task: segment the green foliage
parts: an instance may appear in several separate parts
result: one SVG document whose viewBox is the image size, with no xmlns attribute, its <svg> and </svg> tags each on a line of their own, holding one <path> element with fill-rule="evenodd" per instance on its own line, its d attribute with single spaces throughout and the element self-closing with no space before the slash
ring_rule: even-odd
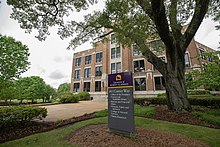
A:
<svg viewBox="0 0 220 147">
<path fill-rule="evenodd" d="M 56 92 L 54 88 L 49 85 L 44 85 L 43 95 L 42 100 L 43 98 L 43 102 L 46 101 L 51 102 L 51 98 L 55 97 L 56 96 Z"/>
<path fill-rule="evenodd" d="M 3 80 L 1 81 L 0 79 L 1 84 L 0 85 L 0 100 L 5 100 L 5 101 L 9 100 L 16 99 L 18 98 L 18 94 L 19 94 L 16 86 L 15 85 L 15 81 L 7 80 Z"/>
<path fill-rule="evenodd" d="M 70 83 L 62 83 L 64 84 L 60 84 L 58 88 L 58 93 L 65 92 L 70 92 Z"/>
<path fill-rule="evenodd" d="M 220 60 L 218 56 L 219 54 L 220 56 L 220 51 L 217 51 L 213 52 L 208 52 L 203 54 L 204 58 L 208 58 L 212 60 L 210 61 L 205 65 L 203 70 L 202 71 L 196 70 L 194 70 L 188 73 L 187 75 L 188 79 L 192 79 L 191 80 L 187 80 L 187 85 L 189 89 L 193 89 L 198 87 L 202 85 L 204 85 L 206 89 L 214 89 L 219 90 L 220 88 L 220 64 Z"/>
<path fill-rule="evenodd" d="M 160 93 L 156 95 L 158 96 L 156 97 L 166 97 L 166 93 Z"/>
<path fill-rule="evenodd" d="M 207 96 L 207 95 L 203 97 L 200 97 L 199 95 L 195 97 L 189 97 L 188 99 L 191 105 L 196 105 L 203 106 L 207 107 L 220 108 L 220 97 L 214 96 L 216 97 L 211 96 Z M 153 98 L 140 98 L 134 99 L 134 102 L 139 105 L 144 106 L 152 104 L 157 105 L 166 105 L 167 103 L 167 101 L 165 97 L 157 97 Z"/>
<path fill-rule="evenodd" d="M 0 33 L 0 80 L 12 79 L 17 78 L 21 75 L 20 74 L 28 70 L 29 66 L 28 57 L 29 55 L 28 50 L 29 50 L 27 46 L 22 44 L 21 42 L 17 41 L 11 37 L 2 36 Z"/>
<path fill-rule="evenodd" d="M 8 125 L 14 125 L 19 122 L 29 121 L 35 118 L 42 119 L 40 118 L 45 118 L 47 115 L 47 109 L 45 108 L 36 107 L 32 106 L 12 106 L 10 107 L 0 107 L 0 127 L 4 127 Z"/>
<path fill-rule="evenodd" d="M 188 90 L 187 93 L 189 95 L 211 95 L 210 91 L 208 90 Z"/>
<path fill-rule="evenodd" d="M 57 98 L 58 98 L 60 103 L 77 103 L 79 101 L 79 97 L 78 96 L 73 94 L 69 92 L 63 92 L 65 93 L 60 93 Z"/>
<path fill-rule="evenodd" d="M 192 97 L 192 95 L 196 95 L 198 98 L 198 95 L 205 95 L 206 97 L 212 94 L 210 92 L 209 90 L 187 90 L 188 97 Z M 157 94 L 157 97 L 166 97 L 166 93 L 159 93 L 161 94 Z"/>
<path fill-rule="evenodd" d="M 118 43 L 129 46 L 135 43 L 148 61 L 153 64 L 156 69 L 165 77 L 165 80 L 171 80 L 168 78 L 175 76 L 181 81 L 184 81 L 183 77 L 185 69 L 184 65 L 184 55 L 187 48 L 197 31 L 202 21 L 206 15 L 214 17 L 219 14 L 217 11 L 220 5 L 220 1 L 212 0 L 191 0 L 171 1 L 167 0 L 163 1 L 155 0 L 110 0 L 104 1 L 105 6 L 103 10 L 93 12 L 85 16 L 83 21 L 73 20 L 65 22 L 67 17 L 70 16 L 69 13 L 75 10 L 79 11 L 87 9 L 96 2 L 103 2 L 93 0 L 59 1 L 55 2 L 49 1 L 44 2 L 32 0 L 27 1 L 23 0 L 18 1 L 14 0 L 8 0 L 7 3 L 13 7 L 11 17 L 19 22 L 21 27 L 30 33 L 33 29 L 38 29 L 39 35 L 36 37 L 40 40 L 44 40 L 49 34 L 49 27 L 58 26 L 58 33 L 62 39 L 75 36 L 70 42 L 68 49 L 76 48 L 78 46 L 92 39 L 105 40 L 109 39 L 108 35 L 114 32 Z M 173 99 L 173 95 L 169 94 L 169 106 L 174 110 L 181 109 L 190 110 L 191 108 L 186 99 L 185 93 L 181 95 L 176 92 L 177 97 Z M 154 51 L 157 51 L 159 47 L 154 49 L 150 48 L 149 41 L 156 39 L 162 40 L 166 51 L 167 63 L 165 63 L 158 58 Z M 174 82 L 176 84 L 171 86 L 177 91 L 181 89 L 175 87 L 182 87 L 183 91 L 185 88 L 185 84 Z M 174 101 L 175 99 L 183 99 L 187 102 L 182 104 L 181 100 Z M 187 23 L 190 26 L 184 28 Z M 178 63 L 179 68 L 175 68 Z M 166 84 L 172 83 L 171 81 Z"/>
<path fill-rule="evenodd" d="M 78 94 L 74 94 L 78 96 L 80 100 L 90 100 L 90 96 L 88 92 L 79 92 Z"/>
<path fill-rule="evenodd" d="M 33 76 L 29 77 L 19 78 L 16 82 L 20 96 L 19 98 L 20 100 L 27 99 L 34 101 L 36 99 L 40 99 L 48 95 L 47 94 L 45 91 L 46 85 L 46 84 L 42 78 L 38 76 Z"/>
</svg>

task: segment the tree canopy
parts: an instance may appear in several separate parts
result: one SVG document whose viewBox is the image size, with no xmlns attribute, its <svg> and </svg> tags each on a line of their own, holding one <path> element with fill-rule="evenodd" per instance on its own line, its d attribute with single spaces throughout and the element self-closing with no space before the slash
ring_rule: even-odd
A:
<svg viewBox="0 0 220 147">
<path fill-rule="evenodd" d="M 70 92 L 70 83 L 62 83 L 64 84 L 60 84 L 58 88 L 58 91 L 59 93 L 64 92 Z"/>
<path fill-rule="evenodd" d="M 169 108 L 176 111 L 190 111 L 191 109 L 190 105 L 187 99 L 185 76 L 185 62 L 184 55 L 187 48 L 194 36 L 203 20 L 207 16 L 211 16 L 217 21 L 219 21 L 220 10 L 218 10 L 220 6 L 220 0 L 106 0 L 104 9 L 100 11 L 95 11 L 85 16 L 83 21 L 71 20 L 65 21 L 72 12 L 77 16 L 77 11 L 86 10 L 93 4 L 99 2 L 96 0 L 49 0 L 45 1 L 39 0 L 31 0 L 27 1 L 23 0 L 18 1 L 14 0 L 7 0 L 8 4 L 13 6 L 13 10 L 11 17 L 19 21 L 21 28 L 25 29 L 27 32 L 31 32 L 33 29 L 37 29 L 39 33 L 37 37 L 40 40 L 44 40 L 49 34 L 49 28 L 56 25 L 58 26 L 58 33 L 62 38 L 73 37 L 68 48 L 73 48 L 87 41 L 91 38 L 97 41 L 108 39 L 109 34 L 114 33 L 117 39 L 118 43 L 124 44 L 129 46 L 134 43 L 136 43 L 143 55 L 162 74 L 165 80 L 168 105 Z M 167 60 L 167 62 L 161 61 L 149 46 L 149 41 L 156 39 L 154 38 L 162 40 Z"/>
<path fill-rule="evenodd" d="M 8 37 L 0 35 L 0 80 L 7 80 L 17 78 L 21 75 L 20 74 L 28 70 L 30 63 L 29 61 L 28 63 L 28 58 L 30 54 L 29 55 L 29 50 L 27 46 L 22 44 L 20 41 L 17 41 L 11 37 Z"/>
</svg>

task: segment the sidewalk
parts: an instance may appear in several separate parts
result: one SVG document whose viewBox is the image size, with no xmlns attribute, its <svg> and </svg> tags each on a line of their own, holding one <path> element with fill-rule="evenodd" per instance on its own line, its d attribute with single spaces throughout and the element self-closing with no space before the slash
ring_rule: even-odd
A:
<svg viewBox="0 0 220 147">
<path fill-rule="evenodd" d="M 93 113 L 93 112 L 102 110 L 107 109 L 108 106 L 107 101 L 80 101 L 79 103 L 63 104 L 56 105 L 40 106 L 41 107 L 47 108 L 48 114 L 48 116 L 47 117 L 42 120 L 44 121 L 54 121 L 66 119 L 83 115 L 86 113 Z"/>
</svg>

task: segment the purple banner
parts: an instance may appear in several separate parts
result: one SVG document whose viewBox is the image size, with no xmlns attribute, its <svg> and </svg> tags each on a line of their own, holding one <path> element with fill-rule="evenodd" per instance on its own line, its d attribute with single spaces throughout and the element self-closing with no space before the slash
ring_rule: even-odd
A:
<svg viewBox="0 0 220 147">
<path fill-rule="evenodd" d="M 122 72 L 124 73 L 109 74 L 108 77 L 108 87 L 112 87 L 125 86 L 133 86 L 132 72 Z"/>
</svg>

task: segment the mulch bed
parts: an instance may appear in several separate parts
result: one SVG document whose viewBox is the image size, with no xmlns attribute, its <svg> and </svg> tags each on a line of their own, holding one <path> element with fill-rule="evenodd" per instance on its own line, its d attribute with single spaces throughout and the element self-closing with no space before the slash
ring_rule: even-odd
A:
<svg viewBox="0 0 220 147">
<path fill-rule="evenodd" d="M 98 125 L 92 125 L 84 127 L 74 132 L 69 137 L 69 142 L 76 145 L 80 147 L 112 147 L 116 146 L 123 147 L 141 147 L 145 146 L 156 147 L 174 147 L 172 146 L 181 147 L 206 147 L 208 146 L 196 140 L 187 137 L 182 135 L 177 134 L 170 132 L 161 131 L 157 130 L 141 128 L 136 128 L 136 136 L 132 138 L 123 136 L 109 132 L 106 124 L 100 124 Z"/>
<path fill-rule="evenodd" d="M 204 126 L 219 129 L 220 129 L 220 126 L 217 124 L 212 124 L 208 122 L 201 120 L 196 116 L 191 113 L 183 112 L 174 112 L 168 109 L 167 106 L 157 106 L 156 109 L 156 114 L 149 116 L 145 116 L 148 118 L 156 119 L 160 120 L 164 120 L 166 121 L 179 123 L 186 124 L 191 124 L 193 125 Z"/>
<path fill-rule="evenodd" d="M 67 126 L 73 124 L 77 122 L 82 121 L 89 119 L 94 118 L 93 114 L 87 114 L 82 116 L 66 120 L 60 121 L 55 123 L 47 122 L 32 122 L 20 124 L 18 124 L 15 126 L 13 126 L 5 128 L 0 128 L 0 143 L 2 143 L 8 141 L 13 140 L 27 136 L 37 133 L 49 131 L 58 128 Z M 144 117 L 155 119 L 163 120 L 173 122 L 189 124 L 197 125 L 215 128 L 220 128 L 220 126 L 216 124 L 211 124 L 207 122 L 201 120 L 197 117 L 190 113 L 178 113 L 168 110 L 166 106 L 159 106 L 157 107 L 156 108 L 156 114 L 151 116 L 146 116 Z"/>
</svg>

